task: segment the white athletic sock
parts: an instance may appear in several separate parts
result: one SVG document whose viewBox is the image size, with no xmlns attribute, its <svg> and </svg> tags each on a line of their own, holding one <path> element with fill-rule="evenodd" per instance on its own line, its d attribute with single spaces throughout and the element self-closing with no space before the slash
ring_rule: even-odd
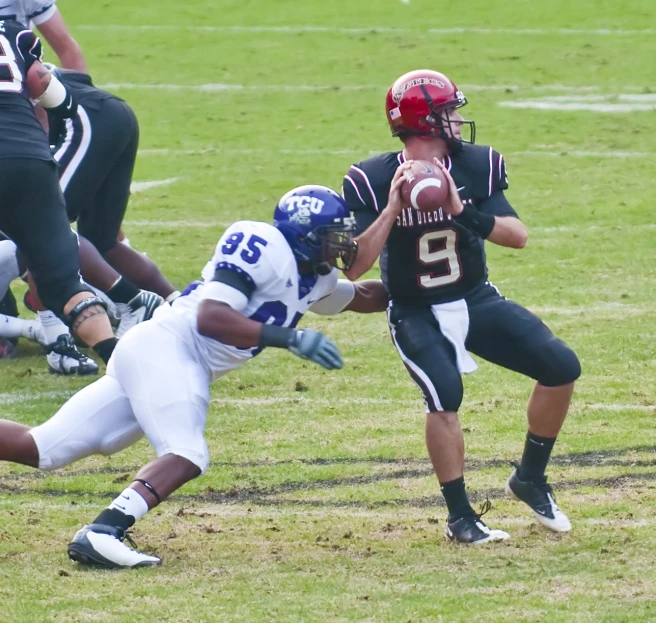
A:
<svg viewBox="0 0 656 623">
<path fill-rule="evenodd" d="M 38 320 L 26 320 L 0 314 L 0 336 L 8 338 L 17 338 L 24 337 L 34 341 L 38 341 L 40 326 Z"/>
<path fill-rule="evenodd" d="M 38 311 L 38 316 L 42 326 L 44 343 L 51 344 L 55 342 L 60 335 L 67 334 L 71 335 L 68 328 L 50 309 L 45 311 Z"/>
<path fill-rule="evenodd" d="M 143 517 L 149 510 L 148 505 L 144 498 L 135 490 L 131 488 L 127 488 L 109 505 L 108 509 L 115 509 L 127 515 L 133 516 L 136 521 Z"/>
<path fill-rule="evenodd" d="M 0 243 L 0 300 L 4 297 L 11 282 L 20 276 L 18 263 L 16 257 L 17 246 L 12 241 L 3 239 Z"/>
</svg>

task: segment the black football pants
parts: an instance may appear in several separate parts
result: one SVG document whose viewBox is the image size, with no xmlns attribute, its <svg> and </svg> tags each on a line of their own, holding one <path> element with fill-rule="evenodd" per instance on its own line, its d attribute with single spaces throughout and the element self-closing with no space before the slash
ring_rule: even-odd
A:
<svg viewBox="0 0 656 623">
<path fill-rule="evenodd" d="M 24 158 L 0 159 L 0 228 L 16 245 L 25 258 L 35 281 L 39 296 L 46 307 L 61 316 L 65 305 L 75 294 L 91 290 L 83 284 L 79 270 L 78 241 L 68 222 L 63 197 L 59 186 L 56 164 L 52 161 Z"/>
<path fill-rule="evenodd" d="M 518 304 L 501 296 L 495 286 L 485 283 L 466 297 L 469 319 L 469 328 L 465 345 L 468 351 L 486 360 L 534 379 L 545 386 L 554 387 L 571 383 L 581 375 L 580 364 L 575 354 L 565 343 L 558 339 L 538 317 Z M 439 324 L 430 307 L 398 304 L 393 302 L 389 311 L 389 320 L 395 345 L 409 373 L 424 395 L 428 411 L 458 411 L 463 397 L 463 385 L 456 361 L 456 354 L 451 342 L 441 333 Z"/>
<path fill-rule="evenodd" d="M 65 198 L 69 219 L 77 222 L 77 231 L 94 245 L 102 255 L 115 246 L 128 203 L 133 172 L 137 154 L 139 138 L 139 129 L 137 119 L 128 105 L 120 99 L 110 98 L 103 101 L 99 111 L 79 105 L 77 117 L 67 121 L 64 132 L 55 148 L 54 154 L 60 168 L 60 182 Z"/>
</svg>

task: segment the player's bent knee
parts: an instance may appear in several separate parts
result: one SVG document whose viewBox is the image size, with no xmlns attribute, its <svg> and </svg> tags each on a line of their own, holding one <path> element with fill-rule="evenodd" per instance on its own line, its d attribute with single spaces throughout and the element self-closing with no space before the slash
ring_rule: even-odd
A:
<svg viewBox="0 0 656 623">
<path fill-rule="evenodd" d="M 37 291 L 43 305 L 65 320 L 64 315 L 64 308 L 75 295 L 85 292 L 89 292 L 89 295 L 92 296 L 88 286 L 85 286 L 77 276 L 73 277 L 51 281 L 44 283 L 37 283 Z"/>
<path fill-rule="evenodd" d="M 539 383 L 547 387 L 556 387 L 573 383 L 581 376 L 581 367 L 580 362 L 576 354 L 563 342 L 559 340 L 554 340 L 554 343 L 550 345 L 550 354 L 547 368 L 538 380 Z"/>
<path fill-rule="evenodd" d="M 445 413 L 443 412 L 455 412 L 459 411 L 463 398 L 462 385 L 459 392 L 455 387 L 453 391 L 444 392 L 446 391 L 440 392 L 440 401 L 439 405 L 435 405 L 439 409 L 431 410 L 431 412 Z"/>
<path fill-rule="evenodd" d="M 68 443 L 61 443 L 47 449 L 41 449 L 37 433 L 34 437 L 39 453 L 38 469 L 45 471 L 52 471 L 68 465 L 82 458 L 88 457 L 95 453 L 93 449 L 83 442 L 79 442 L 72 441 Z"/>
<path fill-rule="evenodd" d="M 84 319 L 99 313 L 104 313 L 107 309 L 107 305 L 104 300 L 97 296 L 87 293 L 90 295 L 74 305 L 72 309 L 68 313 L 64 313 L 62 317 L 64 321 L 73 331 L 77 331 Z M 90 310 L 84 315 L 85 310 Z"/>
<path fill-rule="evenodd" d="M 193 476 L 195 477 L 203 474 L 208 470 L 210 459 L 209 452 L 205 446 L 205 450 L 197 449 L 198 450 L 190 449 L 172 449 L 164 454 L 171 454 L 185 459 L 198 468 L 199 472 Z"/>
</svg>

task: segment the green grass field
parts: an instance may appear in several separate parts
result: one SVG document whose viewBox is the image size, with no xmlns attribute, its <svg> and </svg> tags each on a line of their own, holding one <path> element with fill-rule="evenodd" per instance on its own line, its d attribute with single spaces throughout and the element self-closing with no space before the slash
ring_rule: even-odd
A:
<svg viewBox="0 0 656 623">
<path fill-rule="evenodd" d="M 226 225 L 241 218 L 269 220 L 277 198 L 288 188 L 310 182 L 339 187 L 348 166 L 373 152 L 396 149 L 383 115 L 384 94 L 393 80 L 407 70 L 429 66 L 451 75 L 471 101 L 465 112 L 477 121 L 477 140 L 504 153 L 510 177 L 508 196 L 529 228 L 529 245 L 522 251 L 489 247 L 490 278 L 508 296 L 536 311 L 579 355 L 584 369 L 550 472 L 560 503 L 574 523 L 570 535 L 554 535 L 537 527 L 526 508 L 503 497 L 503 484 L 523 446 L 525 405 L 532 382 L 485 363 L 467 381 L 461 415 L 467 443 L 469 489 L 477 503 L 492 500 L 489 523 L 512 533 L 507 543 L 477 548 L 456 547 L 443 540 L 446 514 L 423 444 L 423 403 L 389 340 L 384 316 L 305 317 L 304 324 L 323 330 L 341 345 L 346 367 L 333 375 L 282 352 L 268 353 L 213 386 L 207 433 L 213 467 L 137 524 L 134 535 L 141 549 L 163 556 L 162 568 L 118 573 L 81 570 L 67 560 L 65 546 L 76 529 L 94 517 L 154 453 L 145 441 L 112 458 L 91 458 L 51 475 L 0 465 L 0 621 L 274 621 L 279 622 L 394 621 L 656 621 L 656 388 L 656 227 L 654 219 L 656 158 L 656 8 L 651 0 L 622 3 L 599 0 L 494 3 L 478 0 L 454 6 L 427 0 L 364 2 L 306 0 L 89 2 L 60 0 L 61 10 L 85 53 L 96 84 L 111 86 L 135 108 L 143 132 L 135 182 L 168 182 L 134 194 L 124 227 L 134 245 L 148 253 L 179 288 L 197 277 Z M 33 425 L 44 421 L 86 381 L 50 376 L 39 349 L 24 342 L 20 359 L 0 362 L 0 416 Z"/>
</svg>

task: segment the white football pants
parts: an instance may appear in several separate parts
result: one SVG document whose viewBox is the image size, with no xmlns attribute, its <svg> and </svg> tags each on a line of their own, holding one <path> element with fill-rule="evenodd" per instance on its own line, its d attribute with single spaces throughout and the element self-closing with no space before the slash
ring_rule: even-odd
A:
<svg viewBox="0 0 656 623">
<path fill-rule="evenodd" d="M 205 472 L 209 464 L 209 453 L 204 437 L 204 431 L 209 400 L 209 379 L 207 370 L 196 358 L 193 351 L 178 337 L 154 322 L 145 322 L 134 327 L 120 340 L 109 363 L 106 375 L 77 393 L 48 421 L 30 430 L 39 451 L 39 468 L 46 470 L 56 469 L 93 454 L 111 455 L 133 444 L 145 434 L 159 456 L 171 453 L 186 458 Z"/>
</svg>

